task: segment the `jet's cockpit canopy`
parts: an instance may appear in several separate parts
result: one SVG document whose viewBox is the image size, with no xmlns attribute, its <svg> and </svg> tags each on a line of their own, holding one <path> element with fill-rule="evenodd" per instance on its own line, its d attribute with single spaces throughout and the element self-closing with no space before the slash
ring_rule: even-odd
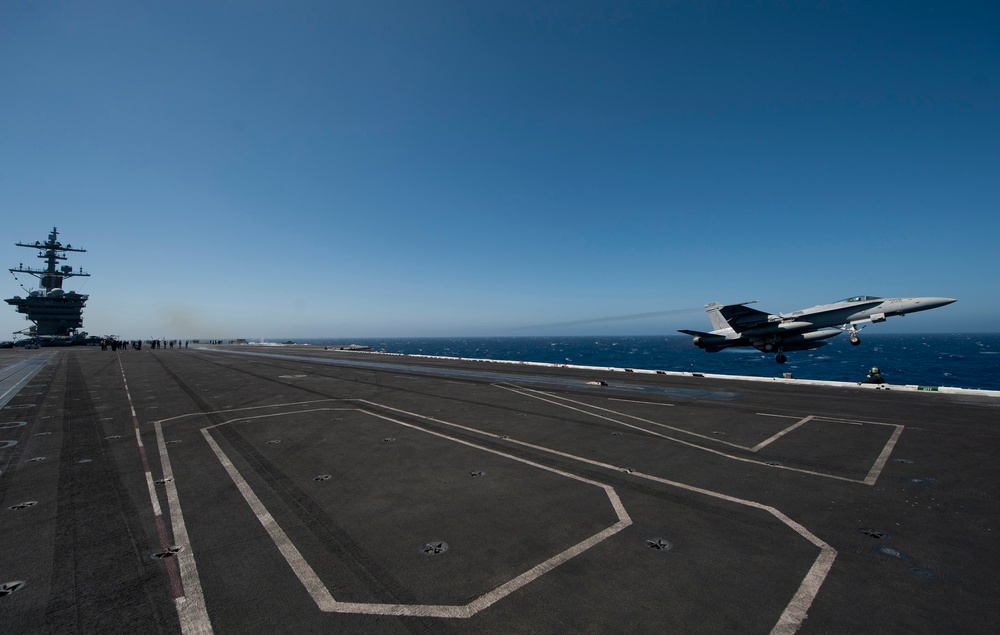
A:
<svg viewBox="0 0 1000 635">
<path fill-rule="evenodd" d="M 855 296 L 843 299 L 839 302 L 853 303 L 871 301 L 883 299 L 879 297 L 873 296 L 861 295 L 863 296 Z"/>
</svg>

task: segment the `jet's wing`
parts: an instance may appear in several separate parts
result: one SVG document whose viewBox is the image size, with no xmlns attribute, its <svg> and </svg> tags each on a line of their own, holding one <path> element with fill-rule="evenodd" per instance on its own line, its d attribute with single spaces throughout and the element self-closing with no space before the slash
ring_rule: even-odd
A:
<svg viewBox="0 0 1000 635">
<path fill-rule="evenodd" d="M 859 311 L 874 307 L 885 302 L 884 298 L 865 296 L 858 296 L 829 304 L 820 305 L 787 313 L 780 314 L 781 319 L 800 319 L 804 317 L 811 317 L 842 312 L 846 309 L 850 309 L 854 311 Z"/>
</svg>

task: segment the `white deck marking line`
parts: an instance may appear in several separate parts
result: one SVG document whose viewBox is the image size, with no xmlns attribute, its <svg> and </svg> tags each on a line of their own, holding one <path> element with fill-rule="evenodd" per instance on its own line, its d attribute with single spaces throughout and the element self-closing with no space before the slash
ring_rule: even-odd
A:
<svg viewBox="0 0 1000 635">
<path fill-rule="evenodd" d="M 753 501 L 631 470 L 630 475 L 689 491 L 767 512 L 814 545 L 820 548 L 820 554 L 804 577 L 803 581 L 785 609 L 772 631 L 773 635 L 790 635 L 796 632 L 806 617 L 808 610 L 818 593 L 837 555 L 837 551 L 803 526 L 774 507 Z M 624 468 L 506 437 L 505 441 L 587 464 L 624 473 Z M 380 407 L 423 419 L 492 437 L 496 435 L 458 424 L 382 405 Z M 371 403 L 360 399 L 355 401 Z"/>
<path fill-rule="evenodd" d="M 14 373 L 3 379 L 7 379 L 17 372 L 21 372 L 24 368 L 28 368 L 34 364 L 35 367 L 26 371 L 24 376 L 0 396 L 0 403 L 5 404 L 8 402 L 4 401 L 11 392 L 16 394 L 41 371 L 44 367 L 53 358 L 54 354 L 50 353 L 45 356 L 41 357 L 27 359 L 7 367 L 7 369 L 18 366 Z"/>
<path fill-rule="evenodd" d="M 40 367 L 45 364 L 38 364 L 38 360 L 43 360 L 47 361 L 49 357 L 37 356 L 33 356 L 31 357 L 22 359 L 1 368 L 0 369 L 0 382 L 4 381 L 15 375 L 23 369 L 34 364 Z"/>
<path fill-rule="evenodd" d="M 325 586 L 269 512 L 223 451 L 214 440 L 206 427 L 200 431 L 215 454 L 260 522 L 305 588 L 322 611 L 331 611 L 336 603 Z"/>
<path fill-rule="evenodd" d="M 885 465 L 894 448 L 895 444 L 905 428 L 903 425 L 895 425 L 895 430 L 872 467 L 864 482 L 869 485 L 874 485 Z"/>
<path fill-rule="evenodd" d="M 854 425 L 870 425 L 893 426 L 898 424 L 882 422 L 862 420 L 856 420 L 828 417 L 819 415 L 815 417 L 816 420 L 839 423 Z"/>
<path fill-rule="evenodd" d="M 338 602 L 337 612 L 402 616 L 469 618 L 572 558 L 621 530 L 620 523 L 612 526 L 586 540 L 543 562 L 526 572 L 465 605 L 410 605 L 388 604 L 368 604 L 352 602 Z"/>
<path fill-rule="evenodd" d="M 184 418 L 213 414 L 222 414 L 229 415 L 233 413 L 249 410 L 256 410 L 268 408 L 274 408 L 313 404 L 318 403 L 338 401 L 338 399 L 329 398 L 315 400 L 256 406 L 204 412 L 205 411 L 192 412 L 159 420 L 163 423 L 170 422 Z"/>
<path fill-rule="evenodd" d="M 213 631 L 207 614 L 190 544 L 186 533 L 166 448 L 159 422 L 155 423 L 163 476 L 167 490 L 168 505 L 171 509 L 171 523 L 175 533 L 174 539 L 181 550 L 176 559 L 166 559 L 166 567 L 174 589 L 174 599 L 182 632 L 186 635 L 210 635 Z M 127 383 L 123 365 L 119 354 L 119 362 L 137 441 L 154 512 L 154 516 L 161 542 L 161 547 L 165 550 L 171 546 L 167 533 L 162 513 L 141 435 L 137 416 Z"/>
<path fill-rule="evenodd" d="M 815 415 L 808 416 L 752 448 L 738 444 L 718 441 L 725 445 L 755 452 L 791 431 L 809 421 L 821 421 L 859 426 L 870 425 L 892 426 L 898 428 L 893 434 L 874 463 L 866 478 L 862 480 L 846 478 L 828 474 L 784 466 L 762 463 L 776 468 L 802 472 L 815 475 L 869 485 L 873 485 L 880 474 L 904 426 L 882 422 L 844 419 Z M 684 432 L 693 436 L 713 441 L 717 440 L 696 433 L 692 433 L 625 413 L 618 413 L 612 410 L 536 390 L 510 385 L 494 384 L 495 387 L 506 389 L 525 396 L 533 397 L 531 393 L 535 393 L 631 418 L 670 429 Z M 569 407 L 554 401 L 535 397 L 540 400 L 611 421 L 663 438 L 726 456 L 735 460 L 748 460 L 693 444 L 648 430 L 576 408 Z M 798 418 L 791 415 L 756 413 L 756 415 L 785 418 Z"/>
<path fill-rule="evenodd" d="M 632 419 L 723 445 L 744 449 L 750 449 L 745 446 L 710 437 L 679 428 L 640 417 L 624 413 L 538 390 L 521 387 L 508 384 L 492 384 L 496 387 L 508 390 L 565 408 L 600 418 L 634 429 L 665 438 L 673 439 L 642 427 L 629 424 L 582 409 L 569 406 L 550 399 L 556 399 L 584 407 L 610 413 L 618 416 Z M 536 396 L 543 395 L 549 399 Z"/>
<path fill-rule="evenodd" d="M 855 425 L 872 425 L 891 426 L 900 425 L 885 422 L 862 420 L 847 419 L 820 415 L 813 415 L 814 420 Z M 798 419 L 799 415 L 787 415 L 768 413 L 758 412 L 757 415 L 762 416 Z"/>
<path fill-rule="evenodd" d="M 230 476 L 300 581 L 322 611 L 379 615 L 469 618 L 560 565 L 632 524 L 631 519 L 614 489 L 610 486 L 499 451 L 362 409 L 356 408 L 358 412 L 487 452 L 601 488 L 609 498 L 618 520 L 611 526 L 552 557 L 465 605 L 412 605 L 348 602 L 337 602 L 275 520 L 207 430 L 231 422 L 225 422 L 204 428 L 201 431 Z M 372 402 L 364 402 L 378 406 Z"/>
<path fill-rule="evenodd" d="M 837 554 L 836 550 L 824 543 L 819 555 L 810 568 L 792 599 L 788 604 L 777 622 L 771 631 L 771 635 L 792 635 L 797 632 L 806 618 L 809 610 L 833 564 Z"/>
<path fill-rule="evenodd" d="M 120 353 L 118 359 L 123 381 L 124 388 L 132 419 L 133 429 L 147 486 L 154 515 L 154 523 L 156 527 L 161 548 L 165 551 L 170 545 L 170 541 L 163 516 L 144 445 L 141 436 L 138 419 L 128 385 Z M 183 597 L 182 583 L 175 563 L 168 560 L 166 564 L 167 572 L 170 579 L 174 598 Z"/>
<path fill-rule="evenodd" d="M 626 399 L 618 398 L 608 398 L 609 401 L 615 401 L 633 403 L 649 405 L 672 407 L 676 405 L 671 403 L 651 402 L 647 401 Z"/>
<path fill-rule="evenodd" d="M 903 424 L 895 424 L 883 422 L 860 420 L 850 420 L 817 415 L 811 417 L 813 421 L 820 421 L 858 426 L 871 425 L 885 426 L 895 428 L 869 472 L 861 483 L 868 485 L 874 485 L 884 468 L 893 450 L 895 445 L 905 428 Z M 762 416 L 785 417 L 792 418 L 792 416 L 762 413 L 756 413 Z"/>
<path fill-rule="evenodd" d="M 333 411 L 357 411 L 358 409 L 354 407 L 336 408 L 324 407 L 326 408 L 315 408 L 307 410 L 299 410 L 282 413 L 273 413 L 251 416 L 242 416 L 237 419 L 222 422 L 205 427 L 204 429 L 210 429 L 224 425 L 244 421 L 248 421 L 258 419 L 287 416 L 290 414 L 303 414 L 316 412 Z M 224 411 L 214 414 L 227 414 L 229 411 Z"/>
<path fill-rule="evenodd" d="M 781 430 L 767 439 L 761 442 L 752 448 L 749 451 L 756 452 L 782 437 L 783 436 L 796 429 L 808 422 L 814 419 L 814 416 L 810 415 Z"/>
<path fill-rule="evenodd" d="M 773 469 L 784 470 L 853 483 L 866 484 L 862 480 L 834 475 L 825 473 L 782 465 L 773 465 L 761 460 L 737 456 L 713 448 L 705 447 L 689 441 L 666 435 L 607 417 L 552 401 L 502 385 L 494 384 L 496 387 L 554 404 L 572 410 L 578 411 L 584 414 L 608 420 L 624 426 L 640 430 L 648 434 L 732 460 L 764 466 Z M 744 449 L 749 449 L 742 446 L 735 446 Z"/>
<path fill-rule="evenodd" d="M 163 436 L 161 422 L 154 423 L 167 495 L 167 504 L 169 509 L 175 544 L 180 550 L 176 555 L 185 594 L 175 600 L 182 631 L 185 635 L 208 635 L 214 632 L 207 612 L 198 574 L 193 550 L 187 533 L 166 444 Z"/>
</svg>

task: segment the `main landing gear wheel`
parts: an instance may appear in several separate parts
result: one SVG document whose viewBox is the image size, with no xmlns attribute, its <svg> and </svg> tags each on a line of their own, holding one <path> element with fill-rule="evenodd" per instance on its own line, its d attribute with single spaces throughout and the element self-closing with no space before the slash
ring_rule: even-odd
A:
<svg viewBox="0 0 1000 635">
<path fill-rule="evenodd" d="M 776 356 L 775 361 L 779 364 L 784 364 L 787 360 L 786 354 L 780 353 Z"/>
<path fill-rule="evenodd" d="M 860 345 L 861 341 L 859 335 L 861 329 L 852 324 L 848 330 L 850 337 L 850 343 L 852 346 L 856 346 Z M 863 324 L 861 328 L 865 328 Z"/>
</svg>

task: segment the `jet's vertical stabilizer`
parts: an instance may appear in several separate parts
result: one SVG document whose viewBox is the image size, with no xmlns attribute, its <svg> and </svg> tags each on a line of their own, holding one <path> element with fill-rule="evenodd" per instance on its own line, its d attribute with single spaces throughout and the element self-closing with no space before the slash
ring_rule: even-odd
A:
<svg viewBox="0 0 1000 635">
<path fill-rule="evenodd" d="M 766 313 L 747 307 L 747 304 L 757 303 L 756 300 L 732 304 L 722 304 L 715 301 L 705 305 L 714 331 L 718 331 L 726 329 L 730 329 L 740 333 L 761 323 L 767 322 L 770 316 Z"/>
<path fill-rule="evenodd" d="M 713 331 L 723 330 L 729 328 L 729 325 L 720 310 L 724 305 L 717 302 L 712 302 L 705 305 L 708 315 L 712 325 Z"/>
</svg>

